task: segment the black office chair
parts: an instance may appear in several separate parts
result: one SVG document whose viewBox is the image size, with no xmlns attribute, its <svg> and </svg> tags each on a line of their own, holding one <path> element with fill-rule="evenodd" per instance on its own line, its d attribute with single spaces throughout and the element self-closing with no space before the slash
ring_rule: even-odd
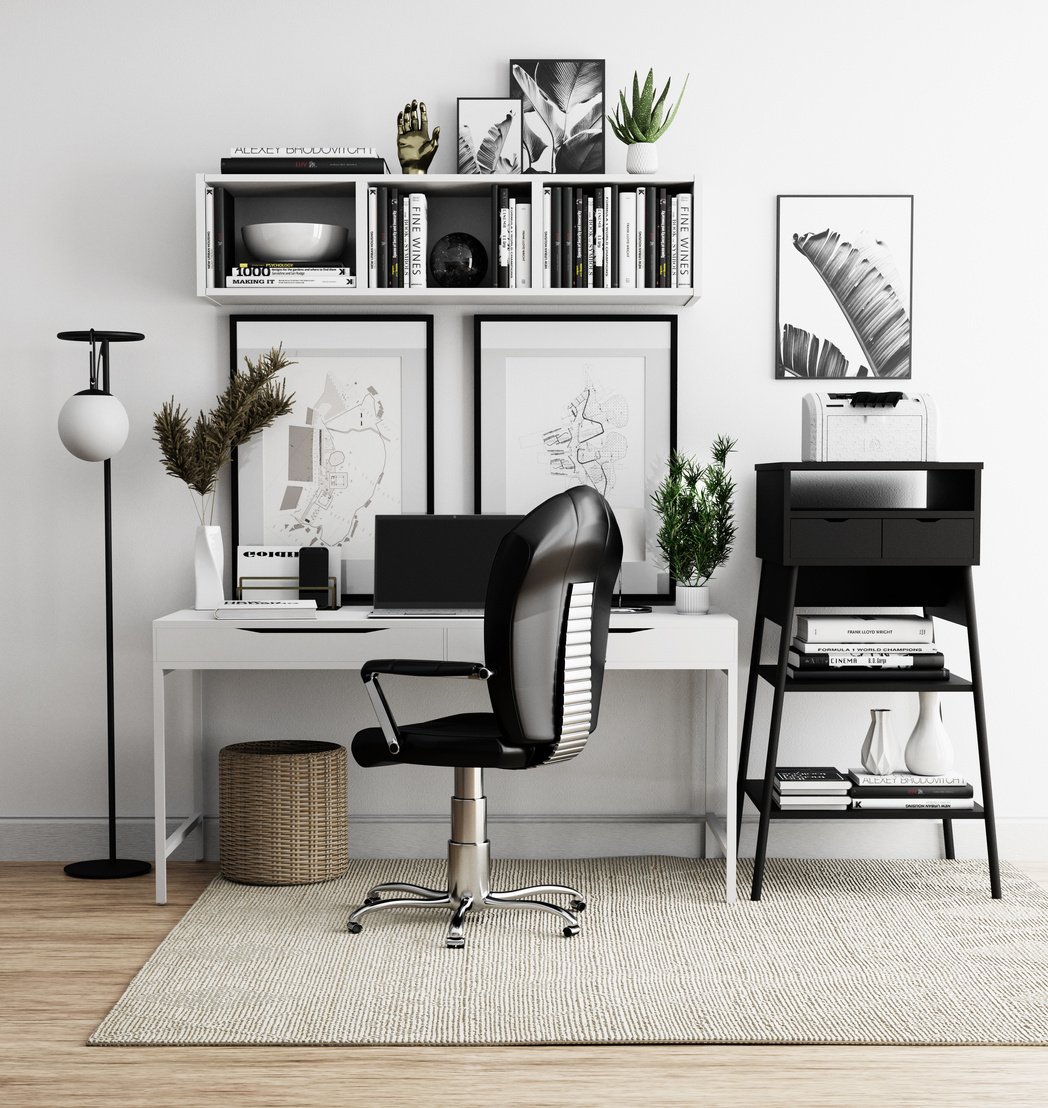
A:
<svg viewBox="0 0 1048 1108">
<path fill-rule="evenodd" d="M 484 622 L 485 663 L 386 660 L 368 661 L 360 672 L 381 725 L 358 732 L 351 745 L 354 758 L 363 768 L 404 764 L 455 767 L 446 891 L 403 882 L 377 884 L 349 919 L 348 930 L 356 934 L 366 913 L 392 907 L 445 907 L 453 911 L 446 945 L 461 948 L 466 914 L 486 907 L 549 911 L 561 918 L 565 937 L 579 933 L 577 913 L 586 906 L 581 893 L 565 886 L 543 885 L 502 892 L 490 891 L 486 807 L 482 778 L 484 768 L 522 770 L 556 763 L 578 756 L 596 725 L 602 686 L 612 592 L 621 562 L 622 544 L 617 524 L 607 502 L 592 488 L 580 486 L 554 496 L 536 508 L 504 537 L 495 556 L 487 587 Z M 379 683 L 379 674 L 485 679 L 492 707 L 491 713 L 465 713 L 409 725 L 396 724 Z M 568 896 L 571 910 L 531 897 L 560 894 Z M 412 894 L 380 900 L 382 893 Z"/>
</svg>

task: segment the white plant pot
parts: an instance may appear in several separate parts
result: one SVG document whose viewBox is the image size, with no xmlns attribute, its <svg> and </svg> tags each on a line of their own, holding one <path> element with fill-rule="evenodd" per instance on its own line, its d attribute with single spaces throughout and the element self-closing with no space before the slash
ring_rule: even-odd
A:
<svg viewBox="0 0 1048 1108">
<path fill-rule="evenodd" d="M 905 747 L 904 758 L 907 769 L 913 774 L 930 776 L 946 774 L 952 770 L 954 762 L 954 752 L 950 738 L 941 719 L 940 694 L 933 691 L 919 691 L 920 706 L 918 718 Z"/>
<path fill-rule="evenodd" d="M 223 543 L 221 527 L 214 525 L 199 525 L 196 530 L 194 549 L 195 593 L 195 610 L 215 609 L 224 602 L 223 579 Z"/>
<path fill-rule="evenodd" d="M 675 598 L 676 612 L 684 614 L 703 614 L 708 613 L 710 606 L 710 586 L 689 586 L 677 584 L 675 591 Z"/>
<path fill-rule="evenodd" d="M 902 761 L 901 750 L 894 731 L 890 709 L 871 709 L 871 722 L 861 750 L 861 760 L 863 767 L 868 773 L 878 775 L 890 774 L 899 769 Z"/>
<path fill-rule="evenodd" d="M 657 144 L 648 142 L 631 143 L 627 148 L 626 168 L 628 173 L 639 174 L 654 174 L 658 168 Z"/>
</svg>

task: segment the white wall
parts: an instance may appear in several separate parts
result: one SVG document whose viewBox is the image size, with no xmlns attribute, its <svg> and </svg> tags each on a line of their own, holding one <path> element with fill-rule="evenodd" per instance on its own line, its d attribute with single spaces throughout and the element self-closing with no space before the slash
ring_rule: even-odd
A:
<svg viewBox="0 0 1048 1108">
<path fill-rule="evenodd" d="M 639 68 L 691 78 L 679 119 L 659 147 L 663 170 L 702 177 L 703 299 L 680 312 L 679 445 L 702 453 L 719 431 L 738 437 L 738 551 L 716 581 L 717 602 L 743 623 L 742 659 L 747 659 L 757 567 L 753 552 L 753 463 L 798 458 L 801 384 L 773 380 L 775 195 L 779 193 L 915 193 L 914 390 L 933 393 L 940 412 L 940 457 L 985 460 L 983 555 L 977 586 L 997 802 L 1004 824 L 1043 834 L 1045 749 L 1039 601 L 1046 537 L 1039 477 L 1046 393 L 1039 321 L 1046 295 L 1043 119 L 1047 8 L 1037 0 L 884 0 L 875 7 L 836 0 L 674 1 L 649 10 L 618 0 L 569 18 L 564 3 L 532 0 L 510 36 L 490 3 L 368 5 L 320 0 L 183 0 L 179 4 L 5 0 L 0 16 L 5 52 L 2 305 L 5 374 L 0 410 L 0 463 L 5 493 L 3 663 L 0 676 L 0 836 L 14 842 L 16 820 L 97 817 L 105 813 L 100 467 L 77 462 L 59 446 L 54 420 L 67 395 L 86 385 L 84 348 L 55 341 L 57 330 L 94 326 L 145 331 L 146 343 L 113 349 L 113 386 L 132 416 L 132 438 L 114 463 L 119 793 L 122 816 L 148 817 L 151 807 L 150 620 L 190 602 L 193 511 L 182 485 L 163 474 L 151 436 L 152 414 L 171 393 L 190 408 L 209 405 L 228 373 L 225 313 L 194 298 L 193 173 L 213 169 L 232 142 L 346 142 L 376 145 L 395 168 L 394 117 L 406 98 L 423 97 L 443 135 L 433 172 L 453 172 L 456 96 L 505 93 L 508 56 L 604 56 L 610 94 Z M 544 811 L 679 810 L 689 802 L 690 753 L 673 734 L 690 721 L 671 705 L 687 686 L 626 676 L 611 695 L 604 752 L 567 769 L 541 802 Z M 211 748 L 240 738 L 348 732 L 368 713 L 350 678 L 319 674 L 208 679 Z M 440 309 L 436 323 L 437 511 L 466 509 L 471 481 L 470 314 Z M 791 699 L 785 716 L 784 761 L 852 762 L 866 725 L 868 702 L 841 696 Z M 414 771 L 355 775 L 354 811 L 445 811 L 447 782 Z M 964 772 L 975 776 L 970 698 L 958 695 L 945 706 Z M 496 810 L 535 811 L 528 775 L 489 775 Z M 658 751 L 663 780 L 628 782 L 639 743 Z M 892 695 L 905 733 L 917 698 Z M 625 151 L 609 133 L 608 170 L 622 171 Z M 403 714 L 445 707 L 412 693 Z M 176 781 L 172 810 L 186 808 L 186 787 Z"/>
</svg>

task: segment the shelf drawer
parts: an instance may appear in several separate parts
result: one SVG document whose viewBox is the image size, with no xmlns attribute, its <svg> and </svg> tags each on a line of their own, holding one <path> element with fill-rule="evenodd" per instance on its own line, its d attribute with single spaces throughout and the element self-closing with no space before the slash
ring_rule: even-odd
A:
<svg viewBox="0 0 1048 1108">
<path fill-rule="evenodd" d="M 973 519 L 941 518 L 911 518 L 907 519 L 884 519 L 883 524 L 883 555 L 885 559 L 942 564 L 972 564 L 975 560 L 975 525 Z"/>
<path fill-rule="evenodd" d="M 822 519 L 792 519 L 790 531 L 790 547 L 791 561 L 846 562 L 856 560 L 875 560 L 881 558 L 881 519 L 827 517 Z"/>
</svg>

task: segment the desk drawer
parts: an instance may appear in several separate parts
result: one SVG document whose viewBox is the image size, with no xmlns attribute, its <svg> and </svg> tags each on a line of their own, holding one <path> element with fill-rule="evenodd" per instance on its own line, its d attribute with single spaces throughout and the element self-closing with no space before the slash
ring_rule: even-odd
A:
<svg viewBox="0 0 1048 1108">
<path fill-rule="evenodd" d="M 444 626 L 385 625 L 345 628 L 251 628 L 223 625 L 217 622 L 198 626 L 157 626 L 156 631 L 156 660 L 160 665 L 198 663 L 204 668 L 238 668 L 251 664 L 274 668 L 304 668 L 310 665 L 351 668 L 373 658 L 409 658 L 440 659 L 444 657 Z"/>
<path fill-rule="evenodd" d="M 941 518 L 885 519 L 883 523 L 883 555 L 885 559 L 900 560 L 912 563 L 954 564 L 973 564 L 975 557 L 975 527 L 973 519 Z"/>
<path fill-rule="evenodd" d="M 795 519 L 791 521 L 790 540 L 791 562 L 815 561 L 826 562 L 846 562 L 856 560 L 878 560 L 881 556 L 881 519 L 827 517 L 819 519 Z"/>
</svg>

